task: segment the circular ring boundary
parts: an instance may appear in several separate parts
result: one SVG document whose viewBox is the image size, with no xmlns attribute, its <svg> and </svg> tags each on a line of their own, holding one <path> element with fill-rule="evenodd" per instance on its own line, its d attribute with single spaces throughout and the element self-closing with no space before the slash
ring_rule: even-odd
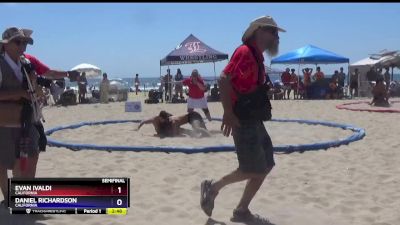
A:
<svg viewBox="0 0 400 225">
<path fill-rule="evenodd" d="M 58 141 L 48 137 L 48 146 L 59 147 L 64 147 L 73 150 L 92 150 L 115 151 L 129 151 L 140 152 L 144 151 L 148 152 L 185 153 L 189 154 L 198 153 L 221 152 L 226 152 L 235 151 L 235 147 L 232 145 L 224 145 L 201 147 L 185 147 L 163 146 L 124 146 L 104 145 L 82 144 L 75 144 Z M 349 125 L 323 121 L 306 120 L 296 119 L 272 119 L 273 122 L 284 122 L 314 125 L 319 125 L 344 129 L 353 131 L 353 134 L 343 139 L 324 142 L 319 142 L 310 144 L 294 145 L 284 145 L 274 146 L 274 152 L 281 152 L 286 153 L 297 152 L 312 151 L 331 148 L 332 147 L 338 147 L 342 145 L 347 145 L 350 143 L 363 139 L 366 134 L 364 129 Z M 84 126 L 126 123 L 130 122 L 137 123 L 141 122 L 141 120 L 106 120 L 108 121 L 85 122 L 64 126 L 55 127 L 45 132 L 47 136 L 50 136 L 54 132 L 66 129 L 75 129 Z M 222 121 L 222 118 L 212 118 L 212 120 L 218 121 Z"/>
<path fill-rule="evenodd" d="M 358 102 L 353 102 L 341 104 L 336 106 L 336 108 L 342 110 L 359 111 L 375 112 L 386 113 L 400 113 L 400 109 L 364 109 L 350 108 L 346 106 L 351 105 L 353 105 L 365 103 L 370 103 L 367 101 L 356 101 Z M 391 101 L 391 103 L 400 103 L 400 101 Z"/>
</svg>

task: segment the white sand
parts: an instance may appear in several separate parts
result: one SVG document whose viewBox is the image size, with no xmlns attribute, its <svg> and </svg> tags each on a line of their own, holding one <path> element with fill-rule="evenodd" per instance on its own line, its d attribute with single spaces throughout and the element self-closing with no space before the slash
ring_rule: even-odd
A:
<svg viewBox="0 0 400 225">
<path fill-rule="evenodd" d="M 390 105 L 389 107 L 381 107 L 369 105 L 368 103 L 372 102 L 370 101 L 366 101 L 363 103 L 346 105 L 345 107 L 349 109 L 353 109 L 370 110 L 388 110 L 399 111 L 400 113 L 400 102 L 395 100 L 389 99 Z"/>
<path fill-rule="evenodd" d="M 272 101 L 274 118 L 309 119 L 329 121 L 356 125 L 365 129 L 367 134 L 364 139 L 346 146 L 326 150 L 288 154 L 275 154 L 276 166 L 264 183 L 250 206 L 252 211 L 268 219 L 272 224 L 281 225 L 390 225 L 400 225 L 400 140 L 399 136 L 400 114 L 392 114 L 357 112 L 336 109 L 335 105 L 351 101 L 284 101 Z M 131 205 L 126 216 L 92 215 L 79 215 L 25 216 L 9 215 L 4 210 L 0 212 L 0 224 L 22 224 L 26 225 L 41 224 L 61 225 L 74 224 L 121 224 L 156 225 L 217 224 L 239 224 L 229 222 L 232 211 L 240 199 L 245 183 L 237 183 L 223 189 L 216 200 L 212 219 L 208 219 L 199 206 L 200 182 L 206 178 L 219 178 L 237 167 L 236 153 L 216 153 L 202 154 L 127 152 L 73 151 L 63 148 L 48 147 L 47 152 L 41 154 L 37 171 L 37 177 L 118 177 L 125 176 L 131 178 Z M 138 124 L 101 125 L 57 132 L 52 137 L 56 139 L 78 143 L 121 145 L 194 146 L 233 144 L 232 138 L 226 138 L 217 132 L 220 126 L 219 122 L 214 121 L 206 124 L 214 133 L 214 137 L 198 139 L 186 137 L 160 139 L 153 136 L 153 128 L 149 125 L 144 127 L 138 132 L 132 131 Z M 186 104 L 167 104 L 143 105 L 144 113 L 124 113 L 124 103 L 111 103 L 106 105 L 98 104 L 67 107 L 51 107 L 44 110 L 47 121 L 45 125 L 46 129 L 79 122 L 121 119 L 142 119 L 157 114 L 160 110 L 164 109 L 176 115 L 183 114 L 186 110 Z M 344 138 L 352 133 L 340 129 L 317 126 L 270 122 L 267 126 L 275 145 L 286 144 L 300 144 Z M 209 103 L 212 116 L 222 117 L 222 108 L 220 103 Z M 132 95 L 131 100 L 138 99 Z"/>
</svg>

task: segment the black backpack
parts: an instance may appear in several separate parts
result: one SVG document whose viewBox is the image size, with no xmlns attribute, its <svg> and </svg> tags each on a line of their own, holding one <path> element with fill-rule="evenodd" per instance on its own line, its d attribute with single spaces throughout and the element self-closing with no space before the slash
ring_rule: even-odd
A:
<svg viewBox="0 0 400 225">
<path fill-rule="evenodd" d="M 59 102 L 62 106 L 77 105 L 76 96 L 76 94 L 72 91 L 74 90 L 69 90 L 67 91 L 66 91 L 62 94 L 61 94 Z"/>
</svg>

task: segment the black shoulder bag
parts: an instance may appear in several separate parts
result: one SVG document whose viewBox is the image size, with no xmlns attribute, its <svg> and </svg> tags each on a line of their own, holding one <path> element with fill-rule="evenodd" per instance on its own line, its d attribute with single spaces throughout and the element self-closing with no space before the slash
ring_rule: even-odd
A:
<svg viewBox="0 0 400 225">
<path fill-rule="evenodd" d="M 272 110 L 271 104 L 268 95 L 269 86 L 268 86 L 267 82 L 262 83 L 263 79 L 263 74 L 264 66 L 262 62 L 260 62 L 256 54 L 255 49 L 251 46 L 247 45 L 251 51 L 256 60 L 259 67 L 258 72 L 258 85 L 256 89 L 250 93 L 244 94 L 239 93 L 238 91 L 233 88 L 238 97 L 237 101 L 233 108 L 233 113 L 237 116 L 239 120 L 257 120 L 266 121 L 271 120 L 272 116 L 271 110 Z M 268 76 L 266 80 L 269 80 Z"/>
</svg>

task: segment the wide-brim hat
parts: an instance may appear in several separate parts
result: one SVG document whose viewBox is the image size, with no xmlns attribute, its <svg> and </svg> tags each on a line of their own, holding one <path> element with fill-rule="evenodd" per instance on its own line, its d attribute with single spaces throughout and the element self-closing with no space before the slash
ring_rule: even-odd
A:
<svg viewBox="0 0 400 225">
<path fill-rule="evenodd" d="M 262 16 L 252 21 L 249 26 L 244 33 L 242 37 L 242 41 L 244 42 L 248 40 L 254 33 L 258 28 L 263 27 L 270 27 L 277 28 L 278 31 L 282 32 L 286 32 L 286 30 L 282 28 L 280 28 L 271 16 Z"/>
<path fill-rule="evenodd" d="M 27 41 L 28 44 L 32 45 L 33 43 L 33 39 L 30 37 L 33 32 L 32 30 L 28 29 L 23 29 L 15 27 L 10 27 L 5 30 L 2 35 L 2 40 L 0 40 L 0 44 L 4 44 L 8 43 L 14 39 L 19 38 Z"/>
</svg>

